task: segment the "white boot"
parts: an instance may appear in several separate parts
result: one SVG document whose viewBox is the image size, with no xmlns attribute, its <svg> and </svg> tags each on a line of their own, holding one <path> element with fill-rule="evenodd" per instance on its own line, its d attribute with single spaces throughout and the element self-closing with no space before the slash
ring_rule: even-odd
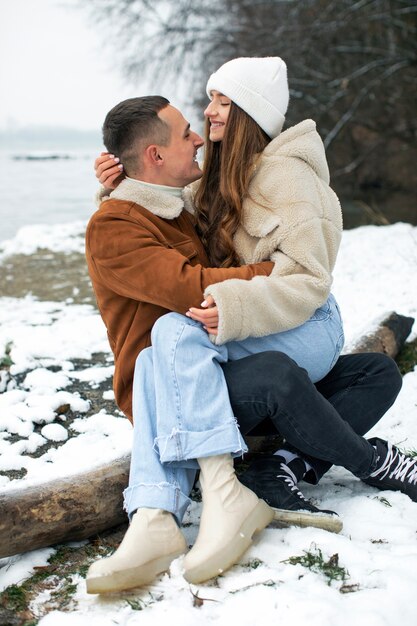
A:
<svg viewBox="0 0 417 626">
<path fill-rule="evenodd" d="M 140 508 L 134 515 L 121 544 L 112 556 L 94 562 L 89 568 L 86 580 L 88 593 L 104 593 L 125 590 L 151 583 L 157 575 L 168 570 L 172 560 L 186 551 L 187 547 L 185 540 L 171 513 L 158 509 Z"/>
<path fill-rule="evenodd" d="M 253 492 L 238 481 L 234 470 L 232 457 L 228 454 L 198 459 L 201 471 L 200 476 L 203 506 L 198 537 L 193 547 L 184 559 L 184 576 L 187 581 L 195 584 L 203 582 L 225 571 L 237 562 L 251 544 L 253 534 L 264 529 L 274 519 L 274 512 L 264 501 L 259 499 Z"/>
</svg>

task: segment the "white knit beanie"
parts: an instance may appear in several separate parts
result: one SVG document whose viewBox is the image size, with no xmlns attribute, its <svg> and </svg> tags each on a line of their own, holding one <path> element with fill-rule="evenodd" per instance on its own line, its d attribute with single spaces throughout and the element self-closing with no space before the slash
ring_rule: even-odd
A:
<svg viewBox="0 0 417 626">
<path fill-rule="evenodd" d="M 289 100 L 289 94 L 286 64 L 280 57 L 266 57 L 262 58 L 248 57 L 240 57 L 227 62 L 211 75 L 207 83 L 206 90 L 210 99 L 212 90 L 216 90 L 228 97 L 258 123 L 268 136 L 273 138 L 279 135 L 284 123 Z"/>
</svg>

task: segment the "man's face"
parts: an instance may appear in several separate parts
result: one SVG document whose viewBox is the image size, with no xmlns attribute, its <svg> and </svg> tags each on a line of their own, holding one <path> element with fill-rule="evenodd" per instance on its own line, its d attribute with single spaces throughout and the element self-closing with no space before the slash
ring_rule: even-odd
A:
<svg viewBox="0 0 417 626">
<path fill-rule="evenodd" d="M 204 142 L 202 138 L 196 133 L 190 129 L 190 125 L 184 118 L 178 109 L 170 105 L 159 111 L 158 115 L 163 121 L 167 123 L 171 130 L 171 136 L 168 146 L 158 146 L 159 153 L 164 162 L 164 168 L 163 173 L 164 179 L 161 183 L 169 186 L 182 187 L 198 179 L 203 175 L 197 161 L 197 152 Z"/>
</svg>

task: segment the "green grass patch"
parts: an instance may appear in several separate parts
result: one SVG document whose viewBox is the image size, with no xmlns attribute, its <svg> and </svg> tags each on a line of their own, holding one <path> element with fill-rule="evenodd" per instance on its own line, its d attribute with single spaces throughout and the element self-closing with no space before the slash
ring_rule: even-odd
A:
<svg viewBox="0 0 417 626">
<path fill-rule="evenodd" d="M 414 370 L 414 369 L 417 364 L 417 338 L 411 342 L 405 343 L 403 347 L 397 356 L 396 361 L 401 373 L 403 376 L 408 373 Z"/>
<path fill-rule="evenodd" d="M 252 559 L 243 565 L 243 567 L 250 569 L 257 569 L 261 564 L 262 566 L 264 562 L 262 560 L 255 558 Z"/>
<path fill-rule="evenodd" d="M 72 607 L 71 606 L 73 602 L 73 597 L 77 589 L 77 584 L 72 583 L 72 576 L 64 580 L 62 584 L 59 585 L 57 589 L 52 592 L 50 598 L 50 602 L 54 609 L 63 610 L 68 607 Z"/>
<path fill-rule="evenodd" d="M 331 556 L 326 560 L 322 552 L 318 547 L 309 551 L 304 551 L 304 554 L 300 556 L 293 556 L 282 562 L 294 565 L 301 565 L 313 572 L 323 574 L 327 580 L 327 584 L 330 585 L 333 580 L 341 581 L 345 582 L 349 577 L 349 572 L 343 567 L 339 565 L 339 557 L 337 553 Z"/>
<path fill-rule="evenodd" d="M 72 611 L 76 604 L 74 598 L 77 588 L 77 577 L 80 576 L 84 578 L 91 563 L 97 559 L 110 555 L 119 544 L 126 530 L 126 524 L 116 529 L 105 532 L 101 537 L 79 547 L 70 547 L 66 545 L 58 546 L 55 551 L 50 557 L 47 565 L 34 568 L 34 574 L 19 585 L 11 585 L 0 593 L 0 625 L 12 623 L 14 626 L 35 626 L 42 617 L 53 610 Z M 48 598 L 42 606 L 40 616 L 35 616 L 30 608 L 31 602 L 43 592 L 47 592 Z"/>
<path fill-rule="evenodd" d="M 1 606 L 9 610 L 18 612 L 24 610 L 27 605 L 27 601 L 26 592 L 23 588 L 15 584 L 10 586 L 4 590 L 0 596 L 0 602 Z"/>
<path fill-rule="evenodd" d="M 407 455 L 411 457 L 416 458 L 417 456 L 417 450 L 415 449 L 402 449 L 403 452 Z"/>
<path fill-rule="evenodd" d="M 62 564 L 70 561 L 72 556 L 77 553 L 78 549 L 76 548 L 66 546 L 62 546 L 57 548 L 56 552 L 48 559 L 48 563 L 53 566 Z"/>
<path fill-rule="evenodd" d="M 128 600 L 130 599 L 126 600 L 127 604 L 134 610 L 136 611 L 140 611 L 144 609 L 146 605 L 145 604 L 145 603 L 138 599 L 139 600 Z"/>
<path fill-rule="evenodd" d="M 391 508 L 392 506 L 388 499 L 382 496 L 377 496 L 373 499 L 376 499 L 381 502 L 384 506 L 389 507 Z"/>
<path fill-rule="evenodd" d="M 10 355 L 12 347 L 12 342 L 8 342 L 5 347 L 5 351 L 3 356 L 1 357 L 0 358 L 0 368 L 6 369 L 11 367 L 12 364 L 13 366 L 13 361 Z"/>
</svg>

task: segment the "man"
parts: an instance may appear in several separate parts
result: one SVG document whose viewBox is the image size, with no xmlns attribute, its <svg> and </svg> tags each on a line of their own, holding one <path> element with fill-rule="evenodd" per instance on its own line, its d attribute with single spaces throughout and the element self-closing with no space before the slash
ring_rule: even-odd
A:
<svg viewBox="0 0 417 626">
<path fill-rule="evenodd" d="M 329 375 L 316 386 L 284 353 L 266 353 L 223 364 L 233 412 L 225 417 L 212 406 L 213 420 L 202 433 L 197 414 L 195 428 L 171 433 L 178 445 L 178 462 L 161 462 L 160 433 L 162 426 L 154 410 L 163 381 L 158 379 L 158 367 L 151 346 L 151 331 L 161 334 L 159 321 L 168 311 L 184 315 L 191 306 L 199 307 L 206 285 L 235 277 L 249 280 L 256 275 L 269 274 L 273 265 L 267 262 L 235 268 L 209 268 L 207 256 L 194 230 L 191 216 L 183 209 L 182 188 L 202 176 L 195 156 L 203 140 L 192 131 L 180 112 L 161 97 L 133 98 L 119 104 L 107 115 L 103 129 L 104 143 L 123 163 L 127 176 L 89 222 L 86 239 L 87 260 L 100 311 L 106 325 L 115 360 L 114 388 L 117 403 L 135 425 L 129 488 L 125 492 L 125 505 L 132 523 L 114 556 L 92 564 L 87 577 L 87 590 L 92 593 L 126 589 L 150 582 L 157 573 L 167 570 L 172 559 L 185 551 L 185 542 L 177 526 L 189 504 L 188 495 L 199 466 L 203 495 L 203 510 L 198 540 L 185 559 L 185 577 L 192 582 L 201 582 L 235 563 L 250 543 L 251 535 L 267 525 L 274 514 L 258 496 L 263 497 L 286 519 L 291 521 L 291 509 L 303 523 L 315 523 L 302 515 L 326 517 L 305 501 L 296 484 L 302 478 L 316 483 L 332 463 L 341 464 L 367 480 L 372 470 L 379 470 L 377 449 L 360 436 L 377 422 L 397 396 L 402 381 L 394 362 L 382 355 L 343 356 Z M 291 446 L 271 458 L 260 460 L 241 477 L 248 490 L 235 477 L 231 459 L 246 449 L 233 415 L 237 416 L 242 434 L 282 432 Z M 194 399 L 199 393 L 191 375 L 188 393 Z M 173 402 L 164 408 L 166 416 L 175 410 Z M 184 445 L 197 452 L 190 457 L 183 449 Z M 136 358 L 138 368 L 133 381 Z M 169 432 L 163 441 L 171 441 Z"/>
</svg>

